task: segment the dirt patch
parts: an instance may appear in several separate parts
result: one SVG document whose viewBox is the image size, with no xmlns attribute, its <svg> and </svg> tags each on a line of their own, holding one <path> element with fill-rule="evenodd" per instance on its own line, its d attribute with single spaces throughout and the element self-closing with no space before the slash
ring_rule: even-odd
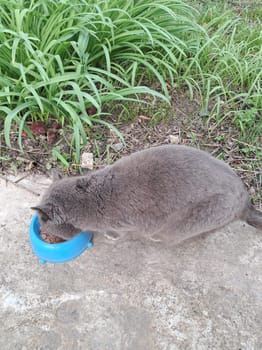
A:
<svg viewBox="0 0 262 350">
<path fill-rule="evenodd" d="M 99 126 L 90 133 L 90 140 L 83 151 L 94 153 L 94 168 L 99 168 L 133 152 L 153 146 L 170 143 L 193 146 L 208 151 L 214 156 L 225 161 L 235 170 L 245 183 L 256 208 L 262 209 L 261 193 L 262 189 L 262 171 L 261 167 L 262 149 L 259 145 L 255 146 L 239 140 L 239 131 L 230 120 L 224 120 L 218 127 L 214 128 L 215 124 L 211 122 L 207 125 L 206 121 L 209 110 L 204 115 L 197 98 L 190 102 L 187 91 L 183 93 L 172 96 L 172 106 L 167 108 L 157 104 L 148 111 L 137 109 L 137 116 L 131 121 L 119 121 L 120 108 L 114 110 L 114 119 L 110 121 L 120 130 L 125 140 L 125 146 L 117 136 L 105 127 Z M 23 139 L 24 153 L 19 150 L 14 133 L 13 138 L 13 148 L 8 149 L 1 139 L 0 171 L 4 173 L 20 171 L 50 173 L 50 167 L 57 167 L 56 160 L 52 159 L 52 148 L 58 145 L 63 153 L 69 153 L 68 141 L 70 137 L 70 133 L 65 136 L 64 128 L 56 131 L 56 141 L 52 143 L 48 142 L 48 134 L 49 129 L 44 133 L 36 136 L 34 141 L 27 137 Z M 71 168 L 63 172 L 71 175 L 78 173 L 74 163 Z M 162 107 L 164 115 L 155 116 L 155 110 L 159 111 Z M 159 123 L 159 119 L 165 120 Z"/>
</svg>

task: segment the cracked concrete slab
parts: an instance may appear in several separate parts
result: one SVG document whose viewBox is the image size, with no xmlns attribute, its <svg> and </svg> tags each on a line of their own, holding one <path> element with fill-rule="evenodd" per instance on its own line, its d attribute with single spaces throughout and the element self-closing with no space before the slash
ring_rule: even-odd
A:
<svg viewBox="0 0 262 350">
<path fill-rule="evenodd" d="M 32 213 L 29 208 L 39 200 L 37 196 L 49 183 L 49 179 L 33 177 L 25 185 L 25 180 L 19 181 L 19 186 L 0 179 L 0 252 L 1 267 L 0 278 L 0 350 L 48 350 L 80 349 L 87 350 L 222 350 L 262 350 L 262 233 L 243 223 L 237 222 L 214 233 L 186 242 L 175 248 L 164 248 L 159 244 L 132 238 L 115 242 L 109 241 L 101 236 L 96 239 L 93 248 L 86 251 L 77 259 L 69 263 L 40 265 L 30 248 L 28 228 Z"/>
</svg>

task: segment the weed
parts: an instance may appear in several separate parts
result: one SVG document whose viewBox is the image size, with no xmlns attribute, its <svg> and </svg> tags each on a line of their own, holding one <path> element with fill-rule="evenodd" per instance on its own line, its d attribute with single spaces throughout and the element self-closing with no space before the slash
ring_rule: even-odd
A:
<svg viewBox="0 0 262 350">
<path fill-rule="evenodd" d="M 240 139 L 253 143 L 258 142 L 261 132 L 262 90 L 262 12 L 258 6 L 248 6 L 239 12 L 222 2 L 198 2 L 199 12 L 187 3 L 180 0 L 134 0 L 126 2 L 113 0 L 100 1 L 72 0 L 54 1 L 30 0 L 0 0 L 0 117 L 4 122 L 4 134 L 6 145 L 11 146 L 11 131 L 15 130 L 14 125 L 18 125 L 18 143 L 21 149 L 23 145 L 22 133 L 23 129 L 32 138 L 27 121 L 56 119 L 70 130 L 71 138 L 67 139 L 65 129 L 63 137 L 70 148 L 69 156 L 63 154 L 58 144 L 52 154 L 67 167 L 71 158 L 78 164 L 81 152 L 89 138 L 90 132 L 98 123 L 109 128 L 121 138 L 116 126 L 123 120 L 133 119 L 143 107 L 151 118 L 151 124 L 164 119 L 168 114 L 165 107 L 169 102 L 169 87 L 188 88 L 191 100 L 196 96 L 200 97 L 201 111 L 207 126 L 212 123 L 212 131 L 225 121 L 235 124 L 240 129 Z M 111 114 L 116 114 L 116 124 L 111 122 Z M 88 111 L 91 107 L 96 111 L 92 115 Z M 151 102 L 159 99 L 163 101 L 158 104 Z M 189 4 L 197 4 L 192 0 Z"/>
<path fill-rule="evenodd" d="M 26 121 L 42 114 L 41 120 L 53 117 L 60 120 L 63 118 L 72 129 L 72 145 L 76 160 L 79 161 L 81 147 L 87 142 L 87 130 L 97 123 L 101 123 L 117 132 L 114 126 L 107 122 L 107 115 L 102 113 L 103 106 L 114 101 L 141 101 L 143 96 L 148 95 L 168 101 L 168 92 L 165 83 L 166 79 L 173 81 L 177 73 L 179 62 L 178 58 L 186 55 L 187 43 L 185 33 L 196 33 L 201 36 L 201 28 L 194 19 L 194 9 L 178 0 L 160 0 L 156 1 L 140 0 L 126 2 L 113 0 L 101 1 L 73 0 L 55 1 L 29 0 L 14 1 L 0 0 L 0 118 L 4 119 L 4 133 L 6 144 L 11 145 L 10 132 L 13 124 L 19 124 L 19 143 L 22 148 L 21 132 L 26 128 Z M 145 81 L 156 80 L 160 83 L 160 92 L 141 84 Z M 88 107 L 95 107 L 96 115 L 89 115 L 87 111 Z"/>
<path fill-rule="evenodd" d="M 261 84 L 262 78 L 262 13 L 257 11 L 255 20 L 254 13 L 255 9 L 251 7 L 252 13 L 250 18 L 248 8 L 241 16 L 228 7 L 225 3 L 219 4 L 212 2 L 203 3 L 198 22 L 206 31 L 206 38 L 200 37 L 195 43 L 195 54 L 183 60 L 184 64 L 180 64 L 182 76 L 181 80 L 185 82 L 192 96 L 196 90 L 200 97 L 202 106 L 202 114 L 207 117 L 207 125 L 214 119 L 216 123 L 215 128 L 226 119 L 236 124 L 241 130 L 242 137 L 251 142 L 256 142 L 261 132 L 261 118 L 258 117 L 262 110 L 262 88 Z M 246 110 L 238 112 L 239 108 Z M 249 132 L 251 127 L 254 132 Z"/>
</svg>

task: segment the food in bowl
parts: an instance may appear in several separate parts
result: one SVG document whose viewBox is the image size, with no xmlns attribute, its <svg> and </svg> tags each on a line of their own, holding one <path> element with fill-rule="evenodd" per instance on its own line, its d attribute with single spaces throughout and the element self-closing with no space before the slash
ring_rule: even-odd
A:
<svg viewBox="0 0 262 350">
<path fill-rule="evenodd" d="M 60 243 L 65 242 L 65 240 L 61 238 L 48 233 L 43 231 L 40 228 L 40 231 L 39 231 L 41 239 L 45 242 L 51 244 Z"/>
</svg>

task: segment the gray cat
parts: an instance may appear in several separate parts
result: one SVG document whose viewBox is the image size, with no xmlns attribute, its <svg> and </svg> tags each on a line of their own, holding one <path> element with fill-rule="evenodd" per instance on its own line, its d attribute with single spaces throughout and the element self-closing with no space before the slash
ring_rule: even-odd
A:
<svg viewBox="0 0 262 350">
<path fill-rule="evenodd" d="M 40 204 L 33 208 L 39 212 L 42 229 L 46 232 L 65 239 L 69 239 L 79 232 L 85 230 L 105 233 L 113 238 L 117 238 L 121 235 L 133 232 L 149 237 L 156 241 L 163 241 L 169 243 L 177 243 L 194 236 L 217 229 L 237 219 L 241 219 L 262 230 L 262 212 L 255 210 L 250 203 L 247 192 L 241 180 L 228 165 L 205 152 L 187 146 L 165 145 L 137 152 L 129 156 L 124 157 L 113 164 L 83 176 L 65 178 L 54 182 L 44 195 Z"/>
</svg>

